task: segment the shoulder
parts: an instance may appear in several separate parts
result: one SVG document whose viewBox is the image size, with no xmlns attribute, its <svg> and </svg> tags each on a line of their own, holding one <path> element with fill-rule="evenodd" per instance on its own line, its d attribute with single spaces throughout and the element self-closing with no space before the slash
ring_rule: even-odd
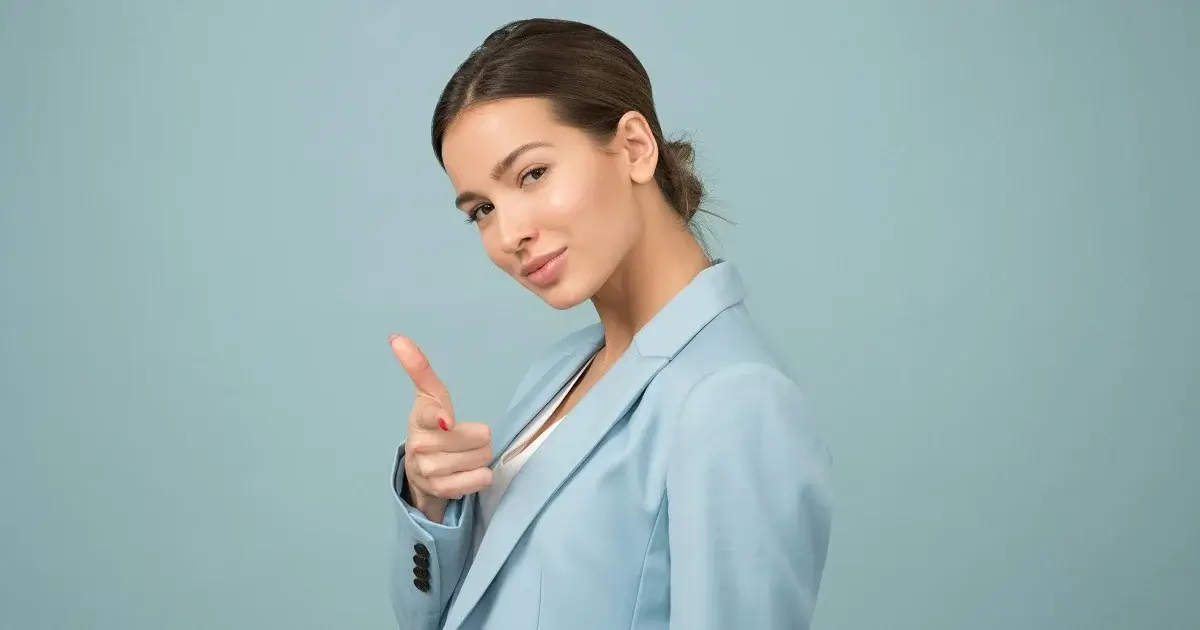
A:
<svg viewBox="0 0 1200 630">
<path fill-rule="evenodd" d="M 707 369 L 689 371 L 686 386 L 663 419 L 668 492 L 677 499 L 708 506 L 713 494 L 726 497 L 750 489 L 765 496 L 788 497 L 796 500 L 772 507 L 754 504 L 748 497 L 721 502 L 727 507 L 744 504 L 744 513 L 757 513 L 768 521 L 791 522 L 807 517 L 794 511 L 805 505 L 823 514 L 831 501 L 833 464 L 831 450 L 803 388 L 770 353 L 750 345 L 739 350 L 713 350 L 710 360 L 695 362 Z"/>
<path fill-rule="evenodd" d="M 765 437 L 811 442 L 821 440 L 806 397 L 797 382 L 775 365 L 760 361 L 740 361 L 721 366 L 695 381 L 680 400 L 672 431 L 674 435 L 672 450 L 686 449 L 693 453 L 696 449 L 723 450 L 736 443 L 758 442 Z"/>
<path fill-rule="evenodd" d="M 697 332 L 670 360 L 651 386 L 653 396 L 666 404 L 679 403 L 713 391 L 750 386 L 772 392 L 772 396 L 784 395 L 799 396 L 801 388 L 790 376 L 788 367 L 759 329 L 743 305 L 739 304 L 726 309 Z M 758 376 L 765 376 L 760 382 L 754 382 Z"/>
<path fill-rule="evenodd" d="M 659 399 L 660 411 L 670 426 L 666 427 L 672 453 L 685 449 L 690 453 L 711 452 L 713 456 L 731 457 L 730 447 L 740 443 L 748 454 L 787 456 L 785 451 L 777 451 L 763 439 L 775 439 L 777 445 L 786 440 L 794 454 L 799 447 L 822 459 L 828 458 L 828 452 L 805 391 L 751 319 L 745 307 L 738 305 L 722 313 L 697 334 L 664 369 L 655 383 L 664 393 Z"/>
</svg>

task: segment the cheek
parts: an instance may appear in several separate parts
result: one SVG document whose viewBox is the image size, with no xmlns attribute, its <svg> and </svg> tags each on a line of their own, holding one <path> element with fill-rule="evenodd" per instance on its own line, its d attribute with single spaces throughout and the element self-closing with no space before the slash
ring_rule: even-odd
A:
<svg viewBox="0 0 1200 630">
<path fill-rule="evenodd" d="M 543 224 L 538 227 L 545 230 L 581 233 L 591 235 L 611 217 L 619 198 L 619 188 L 604 180 L 604 173 L 593 170 L 585 174 L 580 173 L 570 177 L 565 176 L 557 179 L 544 189 L 541 201 Z"/>
<path fill-rule="evenodd" d="M 595 188 L 591 182 L 583 178 L 570 178 L 564 177 L 548 183 L 552 184 L 543 189 L 539 205 L 542 209 L 541 216 L 546 223 L 538 227 L 555 231 L 568 230 L 580 220 L 585 218 L 590 209 L 595 207 Z"/>
<path fill-rule="evenodd" d="M 480 233 L 481 243 L 486 254 L 493 263 L 508 272 L 512 258 L 512 255 L 504 250 L 502 243 L 495 230 L 489 230 L 485 229 Z"/>
</svg>

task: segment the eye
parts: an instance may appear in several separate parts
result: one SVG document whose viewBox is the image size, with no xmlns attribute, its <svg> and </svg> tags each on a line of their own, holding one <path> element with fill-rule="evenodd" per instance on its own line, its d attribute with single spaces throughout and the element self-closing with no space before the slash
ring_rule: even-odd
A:
<svg viewBox="0 0 1200 630">
<path fill-rule="evenodd" d="M 491 213 L 495 209 L 493 205 L 489 203 L 483 203 L 472 208 L 467 214 L 467 223 L 474 223 L 478 221 L 483 217 Z"/>
<path fill-rule="evenodd" d="M 520 183 L 523 185 L 527 185 L 541 179 L 545 174 L 547 169 L 544 167 L 537 167 L 525 173 L 522 177 Z"/>
</svg>

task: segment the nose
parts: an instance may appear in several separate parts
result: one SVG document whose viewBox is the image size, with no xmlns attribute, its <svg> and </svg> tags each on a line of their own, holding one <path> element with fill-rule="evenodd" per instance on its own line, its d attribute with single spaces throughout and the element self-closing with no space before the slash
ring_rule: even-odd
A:
<svg viewBox="0 0 1200 630">
<path fill-rule="evenodd" d="M 528 212 L 523 211 L 522 209 L 509 207 L 507 212 L 503 211 L 496 212 L 497 226 L 503 251 L 513 256 L 536 238 L 537 230 L 533 225 Z"/>
</svg>

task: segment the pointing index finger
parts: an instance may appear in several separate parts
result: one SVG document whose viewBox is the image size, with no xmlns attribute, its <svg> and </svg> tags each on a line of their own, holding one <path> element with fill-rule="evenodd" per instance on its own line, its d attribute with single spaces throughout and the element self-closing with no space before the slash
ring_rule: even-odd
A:
<svg viewBox="0 0 1200 630">
<path fill-rule="evenodd" d="M 446 408 L 448 412 L 452 410 L 448 390 L 434 371 L 428 359 L 416 344 L 406 337 L 398 335 L 394 335 L 388 338 L 394 354 L 413 383 L 418 393 L 429 397 Z"/>
</svg>

